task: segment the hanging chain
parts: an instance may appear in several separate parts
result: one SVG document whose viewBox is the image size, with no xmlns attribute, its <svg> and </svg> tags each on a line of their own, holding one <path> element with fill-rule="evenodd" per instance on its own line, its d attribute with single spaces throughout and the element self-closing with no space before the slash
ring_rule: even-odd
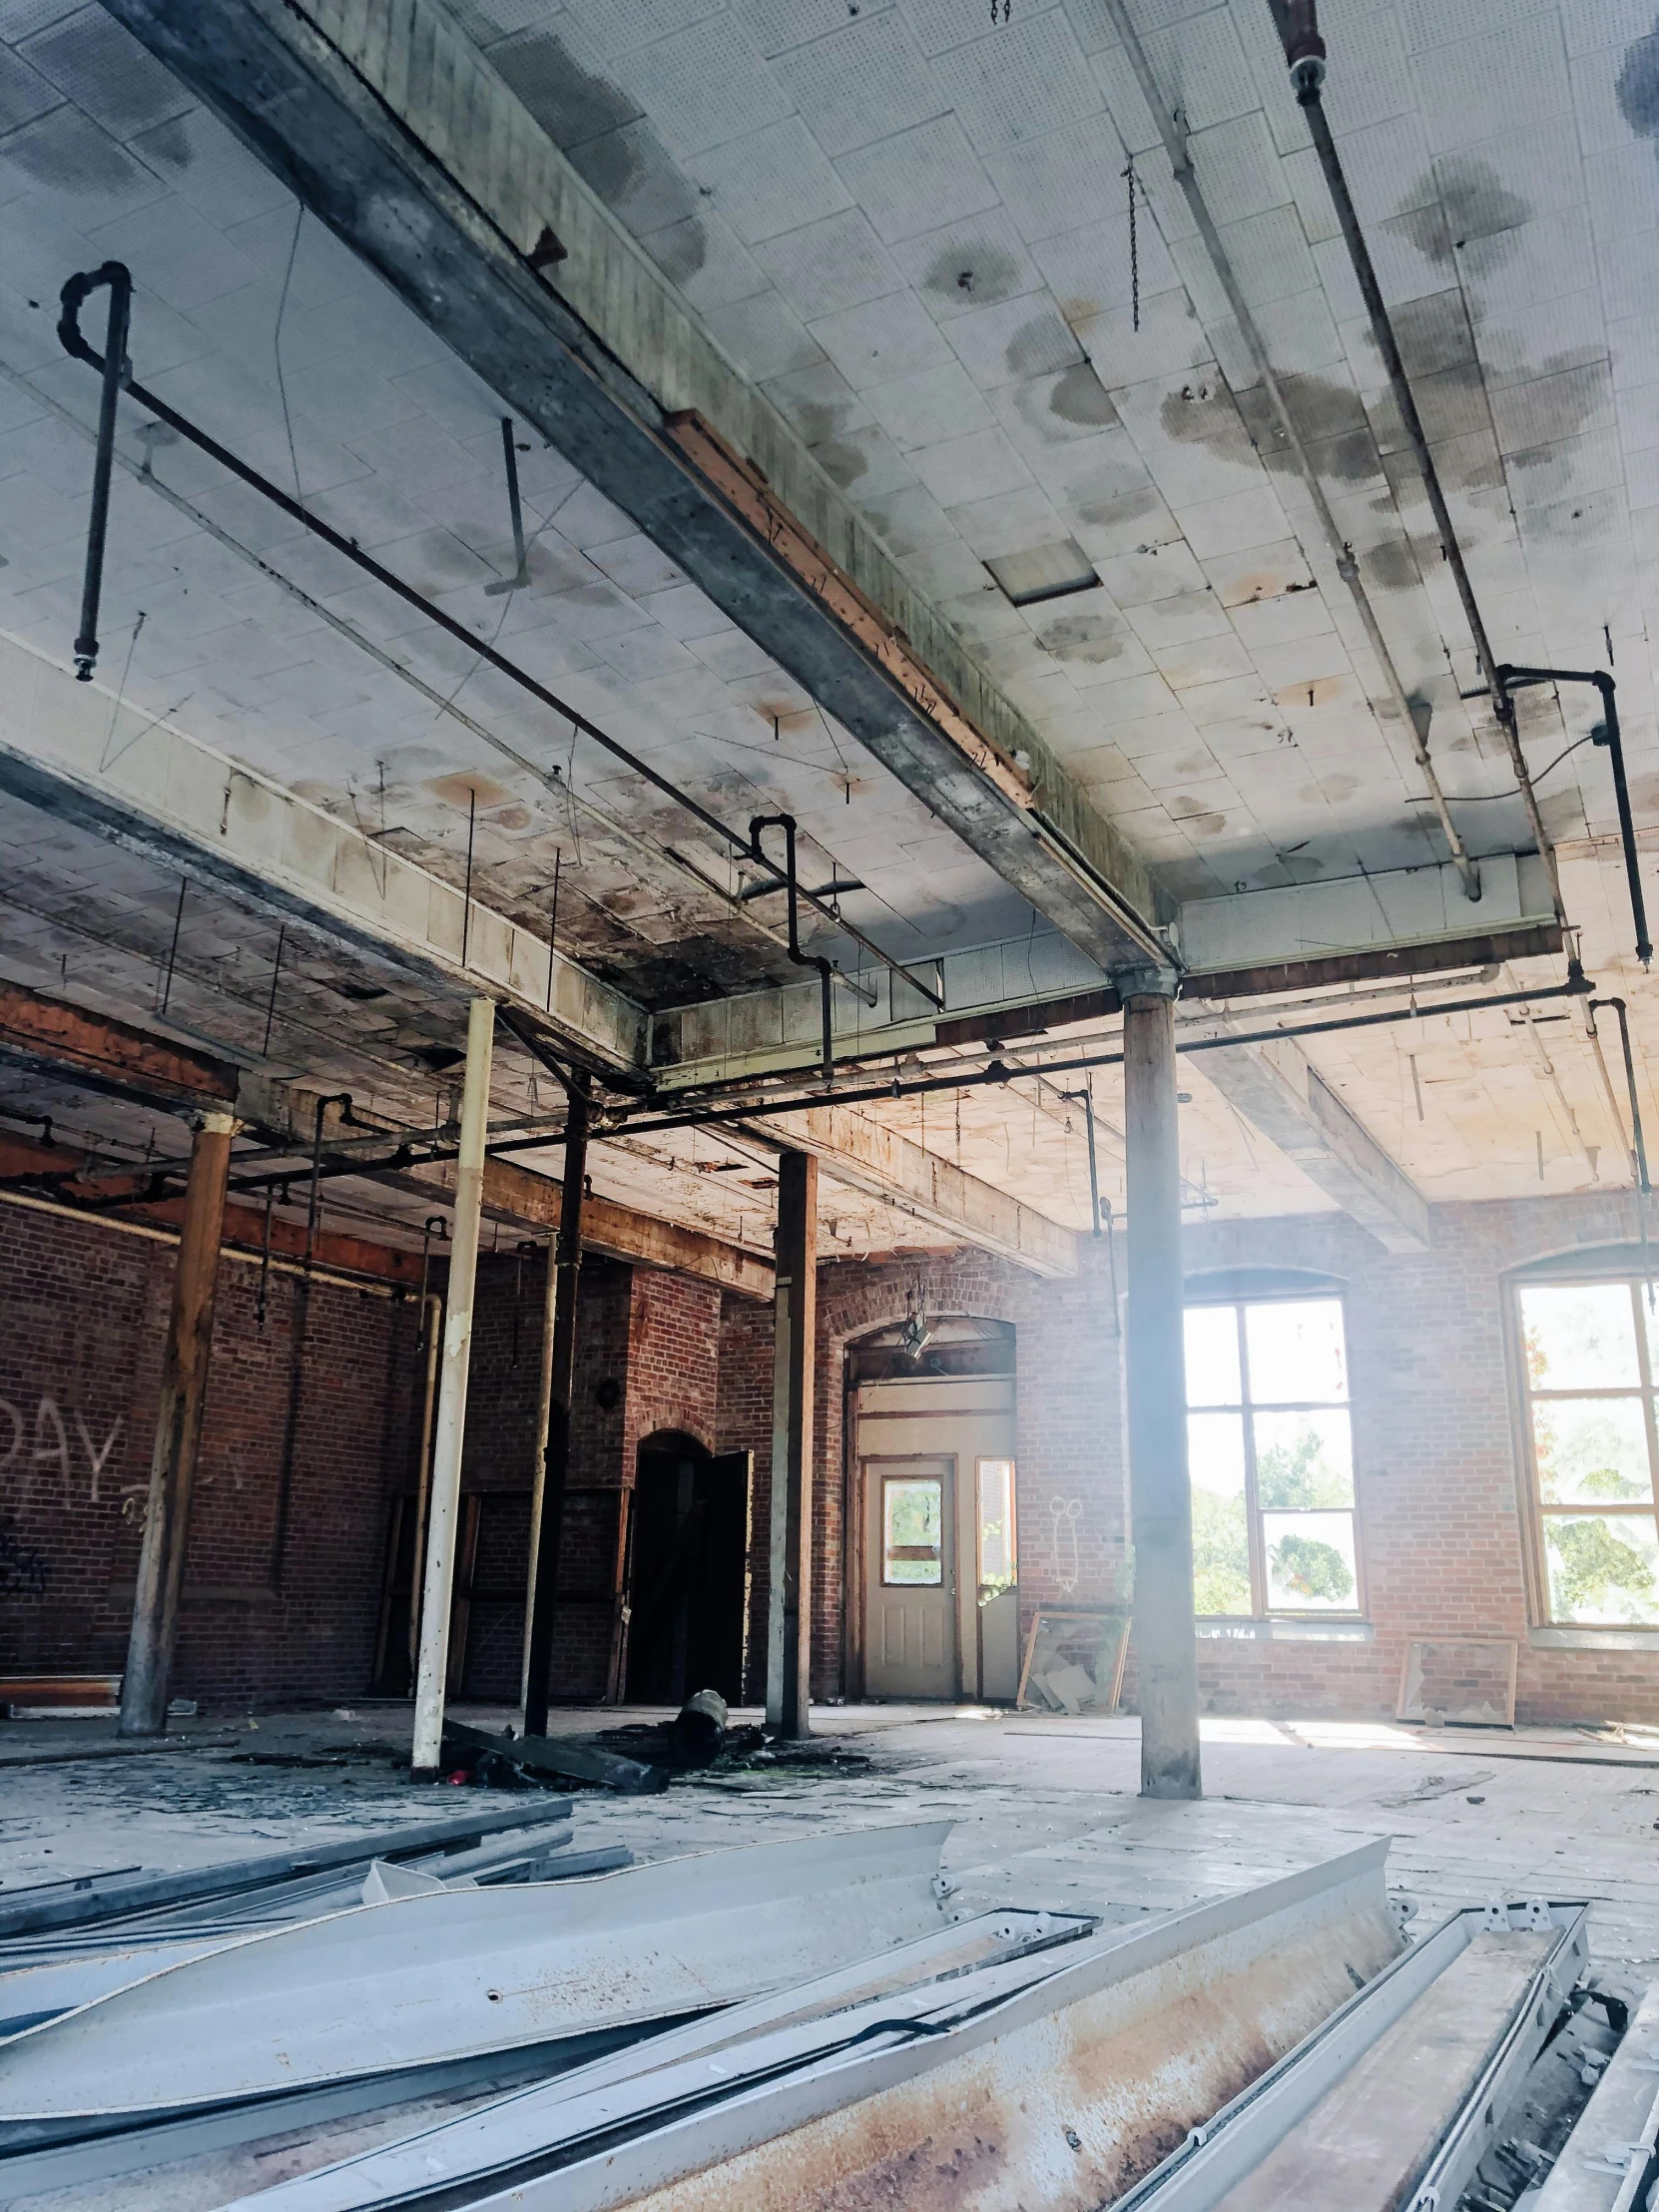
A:
<svg viewBox="0 0 1659 2212">
<path fill-rule="evenodd" d="M 1128 189 L 1129 243 L 1132 297 L 1132 327 L 1137 334 L 1140 328 L 1140 306 L 1136 190 L 1137 180 L 1132 153 L 1122 174 L 1127 181 Z"/>
</svg>

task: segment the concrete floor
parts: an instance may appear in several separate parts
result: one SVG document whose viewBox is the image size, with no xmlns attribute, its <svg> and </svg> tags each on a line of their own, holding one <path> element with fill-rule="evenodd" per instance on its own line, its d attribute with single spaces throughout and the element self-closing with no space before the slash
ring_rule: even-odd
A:
<svg viewBox="0 0 1659 2212">
<path fill-rule="evenodd" d="M 945 1862 L 970 1901 L 1084 1906 L 1116 1920 L 1188 1904 L 1268 1879 L 1382 1833 L 1393 1836 L 1389 1878 L 1428 1918 L 1499 1893 L 1590 1899 L 1596 1960 L 1632 1980 L 1659 1973 L 1659 1732 L 1623 1731 L 1623 1742 L 1572 1730 L 1429 1731 L 1390 1724 L 1214 1719 L 1204 1722 L 1205 1801 L 1185 1806 L 1138 1800 L 1138 1725 L 1132 1717 L 1070 1719 L 985 1709 L 887 1706 L 817 1709 L 814 1727 L 867 1754 L 868 1769 L 848 1774 L 754 1772 L 678 1780 L 664 1796 L 629 1800 L 594 1791 L 576 1793 L 576 1848 L 620 1840 L 646 1860 L 800 1832 L 944 1816 L 957 1821 Z M 98 1868 L 186 1866 L 510 1800 L 497 1792 L 415 1789 L 399 1771 L 408 1707 L 360 1704 L 331 1714 L 272 1714 L 230 1725 L 190 1723 L 176 1746 L 134 1754 L 118 1747 L 108 1720 L 12 1724 L 0 1729 L 0 1890 Z M 645 1710 L 557 1714 L 553 1726 L 574 1732 L 664 1717 Z M 484 1726 L 506 1716 L 461 1708 Z"/>
<path fill-rule="evenodd" d="M 1387 1724 L 1217 1719 L 1204 1723 L 1205 1801 L 1185 1806 L 1138 1800 L 1138 1723 L 1129 1717 L 1067 1719 L 983 1709 L 891 1706 L 818 1710 L 814 1728 L 863 1752 L 869 1766 L 851 1773 L 743 1772 L 678 1781 L 662 1796 L 626 1799 L 595 1791 L 576 1793 L 575 1846 L 625 1841 L 642 1861 L 787 1835 L 945 1816 L 957 1822 L 944 1859 L 966 1902 L 1084 1907 L 1116 1924 L 1238 1890 L 1389 1833 L 1391 1885 L 1417 1903 L 1416 1934 L 1452 1907 L 1500 1894 L 1592 1900 L 1592 1961 L 1614 1987 L 1634 1997 L 1659 1971 L 1659 1733 L 1552 1730 L 1430 1732 Z M 136 1753 L 118 1746 L 109 1720 L 0 1727 L 0 1890 L 96 1868 L 182 1866 L 512 1802 L 533 1816 L 536 1795 L 411 1786 L 405 1777 L 408 1707 L 373 1705 L 187 1727 L 182 1742 Z M 20 2212 L 206 2212 L 470 2103 L 464 2095 L 263 2139 L 238 2149 L 13 2198 Z M 554 1730 L 583 1731 L 666 1717 L 643 1711 L 556 1714 Z M 464 1708 L 465 1717 L 499 1727 L 505 1714 Z"/>
</svg>

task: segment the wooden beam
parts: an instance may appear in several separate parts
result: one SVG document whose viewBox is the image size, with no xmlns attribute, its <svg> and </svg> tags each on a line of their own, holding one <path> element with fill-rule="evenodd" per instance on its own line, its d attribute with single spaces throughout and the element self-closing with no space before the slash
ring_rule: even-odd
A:
<svg viewBox="0 0 1659 2212">
<path fill-rule="evenodd" d="M 0 1185 L 22 1185 L 84 1215 L 90 1223 L 118 1227 L 127 1221 L 176 1228 L 184 1222 L 184 1196 L 124 1204 L 106 1213 L 100 1202 L 143 1192 L 148 1176 L 83 1178 L 89 1156 L 61 1145 L 48 1146 L 23 1138 L 0 1136 Z M 315 1267 L 418 1288 L 421 1272 L 420 1254 L 350 1234 L 321 1229 L 313 1242 Z M 232 1200 L 225 1207 L 222 1247 L 259 1255 L 265 1247 L 264 1207 Z M 276 1261 L 300 1261 L 305 1249 L 304 1224 L 272 1215 L 269 1246 Z"/>
<path fill-rule="evenodd" d="M 852 1109 L 824 1104 L 764 1122 L 734 1124 L 748 1140 L 774 1151 L 799 1149 L 816 1155 L 833 1181 L 860 1191 L 971 1246 L 997 1254 L 1043 1277 L 1071 1276 L 1079 1270 L 1076 1233 L 894 1131 Z"/>
<path fill-rule="evenodd" d="M 221 1106 L 236 1100 L 240 1071 L 235 1065 L 166 1038 L 19 985 L 0 983 L 0 1061 L 96 1090 L 169 1109 Z"/>
<path fill-rule="evenodd" d="M 228 1171 L 236 1120 L 221 1109 L 203 1114 L 195 1131 L 173 1287 L 147 1502 L 119 1724 L 122 1737 L 153 1737 L 164 1732 L 185 1565 L 194 1483 L 209 1375 Z"/>
<path fill-rule="evenodd" d="M 1200 1063 L 1205 1075 L 1260 1132 L 1390 1252 L 1421 1251 L 1430 1243 L 1429 1208 L 1423 1196 L 1308 1060 L 1297 1041 L 1288 1038 L 1271 1044 L 1231 1046 L 1205 1052 Z"/>
<path fill-rule="evenodd" d="M 595 1194 L 584 1201 L 582 1238 L 584 1250 L 613 1259 L 693 1276 L 747 1296 L 771 1300 L 774 1288 L 774 1268 L 769 1261 L 707 1233 L 649 1216 Z M 490 1157 L 485 1164 L 484 1207 L 487 1213 L 531 1226 L 556 1229 L 562 1214 L 562 1183 L 507 1160 Z M 454 1187 L 454 1164 L 445 1162 L 402 1169 L 377 1179 L 417 1193 L 450 1196 Z"/>
</svg>

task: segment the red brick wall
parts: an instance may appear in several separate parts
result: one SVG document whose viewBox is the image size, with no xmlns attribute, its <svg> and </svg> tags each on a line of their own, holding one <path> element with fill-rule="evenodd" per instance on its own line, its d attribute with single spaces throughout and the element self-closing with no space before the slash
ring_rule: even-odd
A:
<svg viewBox="0 0 1659 2212">
<path fill-rule="evenodd" d="M 662 1431 L 676 1431 L 715 1449 L 721 1294 L 714 1285 L 589 1257 L 581 1270 L 572 1406 L 572 1451 L 561 1550 L 551 1685 L 557 1700 L 582 1702 L 603 1696 L 608 1679 L 615 1619 L 614 1595 L 621 1511 L 636 1476 L 639 1443 Z M 466 1489 L 528 1489 L 533 1482 L 546 1251 L 519 1259 L 506 1247 L 480 1259 L 463 1477 Z M 515 1546 L 502 1542 L 491 1572 L 524 1582 L 526 1518 Z M 616 1384 L 616 1403 L 600 1402 L 606 1383 Z"/>
<path fill-rule="evenodd" d="M 415 1452 L 414 1306 L 320 1281 L 311 1290 L 301 1390 L 291 1393 L 297 1280 L 274 1272 L 264 1330 L 256 1322 L 257 1269 L 230 1259 L 221 1264 L 210 1382 L 172 1690 L 222 1706 L 360 1694 L 370 1678 L 389 1496 Z M 0 1225 L 0 1671 L 119 1672 L 124 1664 L 176 1248 L 167 1242 L 8 1205 Z M 292 1471 L 283 1554 L 276 1558 L 278 1476 L 291 1412 Z"/>
<path fill-rule="evenodd" d="M 1521 1644 L 1517 1699 L 1521 1719 L 1659 1719 L 1659 1652 L 1530 1649 L 1521 1543 L 1525 1490 L 1503 1335 L 1504 1270 L 1577 1245 L 1626 1241 L 1633 1227 L 1628 1193 L 1435 1209 L 1430 1251 L 1391 1256 L 1342 1214 L 1202 1226 L 1185 1233 L 1188 1270 L 1241 1265 L 1299 1267 L 1337 1276 L 1345 1283 L 1364 1569 L 1375 1642 L 1201 1640 L 1201 1690 L 1210 1711 L 1384 1715 L 1392 1712 L 1406 1641 L 1418 1635 L 1515 1637 Z M 1120 1590 L 1128 1512 L 1119 1355 L 1105 1242 L 1084 1241 L 1079 1277 L 1046 1284 L 1011 1266 L 964 1252 L 921 1265 L 920 1280 L 929 1311 L 1008 1320 L 1017 1330 L 1020 1576 L 1025 1615 L 1039 1602 L 1103 1603 Z M 814 1626 L 814 1695 L 838 1696 L 842 1686 L 842 1350 L 847 1340 L 902 1317 L 918 1268 L 831 1262 L 821 1269 Z M 729 1297 L 722 1330 L 722 1441 L 753 1443 L 758 1454 L 755 1608 L 764 1655 L 772 1362 L 770 1310 Z"/>
</svg>

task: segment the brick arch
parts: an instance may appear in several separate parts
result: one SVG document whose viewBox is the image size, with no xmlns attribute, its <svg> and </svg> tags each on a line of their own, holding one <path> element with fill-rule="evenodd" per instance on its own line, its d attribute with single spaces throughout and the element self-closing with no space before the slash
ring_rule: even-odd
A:
<svg viewBox="0 0 1659 2212">
<path fill-rule="evenodd" d="M 978 1253 L 953 1253 L 915 1265 L 894 1263 L 872 1269 L 835 1266 L 821 1271 L 819 1290 L 819 1347 L 839 1353 L 849 1341 L 905 1320 L 908 1298 L 919 1278 L 928 1308 L 941 1314 L 1007 1322 L 1017 1327 L 1023 1302 L 1005 1264 Z"/>
</svg>

